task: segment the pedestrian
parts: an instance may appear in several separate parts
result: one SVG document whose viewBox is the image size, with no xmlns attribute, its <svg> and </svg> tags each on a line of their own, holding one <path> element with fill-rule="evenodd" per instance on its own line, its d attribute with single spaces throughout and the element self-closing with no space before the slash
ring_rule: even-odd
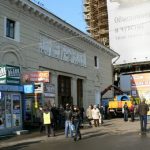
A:
<svg viewBox="0 0 150 150">
<path fill-rule="evenodd" d="M 82 139 L 81 138 L 80 126 L 81 120 L 81 113 L 78 107 L 76 106 L 74 106 L 74 108 L 72 116 L 72 121 L 75 128 L 75 130 L 74 141 Z"/>
<path fill-rule="evenodd" d="M 138 111 L 140 118 L 141 133 L 142 134 L 146 134 L 147 126 L 147 112 L 149 111 L 149 107 L 148 106 L 145 102 L 147 100 L 143 99 L 141 103 L 139 104 Z"/>
<path fill-rule="evenodd" d="M 58 116 L 59 128 L 64 128 L 64 109 L 62 105 L 60 105 L 58 109 L 59 115 Z"/>
<path fill-rule="evenodd" d="M 101 105 L 102 106 L 98 105 L 99 107 L 100 115 L 100 119 L 99 120 L 100 124 L 101 124 L 105 123 L 103 122 L 104 118 L 104 107 Z"/>
<path fill-rule="evenodd" d="M 94 126 L 97 127 L 99 126 L 100 112 L 96 105 L 94 105 L 94 108 L 92 110 L 92 117 L 94 121 Z"/>
<path fill-rule="evenodd" d="M 92 106 L 90 104 L 86 111 L 86 115 L 89 123 L 89 126 L 92 127 L 92 125 L 91 121 L 93 120 L 92 115 Z"/>
<path fill-rule="evenodd" d="M 53 115 L 49 107 L 46 105 L 45 107 L 44 105 L 43 112 L 43 122 L 45 126 L 46 133 L 48 137 L 53 136 L 54 138 L 55 133 L 54 135 L 54 130 L 52 122 L 53 118 Z"/>
<path fill-rule="evenodd" d="M 58 127 L 58 117 L 59 113 L 58 108 L 57 109 L 55 102 L 51 108 L 51 112 L 53 113 L 53 124 L 55 131 Z"/>
<path fill-rule="evenodd" d="M 72 119 L 72 110 L 70 108 L 69 104 L 66 104 L 66 110 L 64 111 L 65 123 L 65 137 L 68 138 L 68 132 L 70 132 L 70 137 L 73 137 L 73 133 L 71 129 Z"/>
<path fill-rule="evenodd" d="M 44 129 L 43 122 L 43 109 L 41 105 L 37 111 L 37 115 L 39 119 L 39 123 L 40 133 L 42 133 Z"/>
<path fill-rule="evenodd" d="M 128 121 L 128 117 L 129 109 L 126 101 L 123 107 L 124 119 L 125 122 Z"/>
<path fill-rule="evenodd" d="M 109 108 L 108 104 L 105 105 L 104 114 L 104 118 L 107 119 L 108 119 L 108 106 Z"/>
<path fill-rule="evenodd" d="M 130 109 L 129 109 L 131 117 L 131 121 L 134 122 L 134 104 L 132 102 Z"/>
<path fill-rule="evenodd" d="M 84 119 L 84 110 L 85 112 L 84 107 L 80 107 L 80 113 L 81 119 L 81 123 L 83 123 Z"/>
</svg>

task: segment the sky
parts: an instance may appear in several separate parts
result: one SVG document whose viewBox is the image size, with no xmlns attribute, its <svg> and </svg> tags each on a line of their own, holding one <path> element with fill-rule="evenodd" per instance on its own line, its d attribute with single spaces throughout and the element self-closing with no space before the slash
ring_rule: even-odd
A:
<svg viewBox="0 0 150 150">
<path fill-rule="evenodd" d="M 84 11 L 83 2 L 85 0 L 30 0 L 36 3 L 37 2 L 39 2 L 43 4 L 45 8 L 63 20 L 77 28 L 82 31 L 86 33 L 86 26 L 87 26 L 84 19 L 83 9 Z"/>
</svg>

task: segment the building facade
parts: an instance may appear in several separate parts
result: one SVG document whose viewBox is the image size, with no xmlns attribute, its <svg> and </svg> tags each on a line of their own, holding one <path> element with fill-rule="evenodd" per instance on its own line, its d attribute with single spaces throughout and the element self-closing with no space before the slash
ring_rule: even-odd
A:
<svg viewBox="0 0 150 150">
<path fill-rule="evenodd" d="M 77 105 L 82 106 L 86 108 L 89 104 L 98 104 L 100 101 L 100 92 L 105 88 L 113 83 L 112 74 L 112 58 L 116 57 L 118 54 L 102 45 L 90 37 L 49 12 L 31 2 L 27 0 L 2 0 L 0 3 L 0 64 L 5 64 L 9 65 L 18 66 L 21 68 L 21 75 L 27 72 L 44 71 L 50 71 L 50 83 L 54 84 L 55 92 L 55 97 L 54 101 L 57 105 L 64 104 L 68 102 Z M 109 92 L 103 98 L 109 98 L 113 97 L 113 93 Z"/>
</svg>

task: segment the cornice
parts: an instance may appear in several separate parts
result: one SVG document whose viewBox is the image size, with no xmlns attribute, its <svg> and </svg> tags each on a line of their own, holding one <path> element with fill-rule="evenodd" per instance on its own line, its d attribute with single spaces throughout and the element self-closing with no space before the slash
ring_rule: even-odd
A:
<svg viewBox="0 0 150 150">
<path fill-rule="evenodd" d="M 19 6 L 23 8 L 23 10 L 26 10 L 30 12 L 31 13 L 33 13 L 40 18 L 41 18 L 53 25 L 56 26 L 61 29 L 64 30 L 73 35 L 76 36 L 82 40 L 87 42 L 98 48 L 99 48 L 104 52 L 113 57 L 115 57 L 119 55 L 119 54 L 112 50 L 106 47 L 100 43 L 99 43 L 93 39 L 93 38 L 74 27 L 58 17 L 44 9 L 27 0 L 7 0 L 11 3 L 13 3 L 17 5 L 15 6 Z"/>
</svg>

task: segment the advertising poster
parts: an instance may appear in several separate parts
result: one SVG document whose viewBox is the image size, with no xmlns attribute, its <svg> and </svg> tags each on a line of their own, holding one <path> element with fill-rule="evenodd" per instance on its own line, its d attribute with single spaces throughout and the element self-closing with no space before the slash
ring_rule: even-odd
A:
<svg viewBox="0 0 150 150">
<path fill-rule="evenodd" d="M 21 111 L 20 103 L 21 103 L 20 99 L 20 95 L 18 94 L 14 94 L 12 95 L 13 101 L 12 99 L 13 107 L 13 126 L 15 127 L 20 126 L 20 119 L 21 115 L 20 117 Z"/>
<path fill-rule="evenodd" d="M 5 125 L 5 101 L 3 93 L 1 93 L 0 102 L 0 129 L 4 129 Z"/>
<path fill-rule="evenodd" d="M 6 128 L 10 128 L 12 125 L 12 123 L 11 116 L 12 118 L 11 113 L 12 113 L 11 110 L 11 105 L 12 107 L 11 102 L 11 94 L 5 94 L 5 103 L 6 101 L 5 109 L 6 107 L 5 111 L 6 115 L 5 113 L 6 124 Z"/>
<path fill-rule="evenodd" d="M 48 83 L 44 83 L 44 96 L 47 97 L 55 97 L 55 85 L 53 84 Z"/>
<path fill-rule="evenodd" d="M 150 1 L 148 0 L 107 0 L 108 15 L 109 25 L 109 38 L 110 48 L 115 51 L 121 55 L 119 60 L 115 63 L 118 64 L 122 64 L 126 63 L 146 61 L 150 59 L 150 52 L 149 48 L 150 38 Z"/>
<path fill-rule="evenodd" d="M 20 95 L 13 95 L 13 114 L 20 114 Z"/>
<path fill-rule="evenodd" d="M 13 126 L 16 127 L 20 126 L 21 125 L 20 120 L 20 116 L 21 118 L 20 114 L 13 114 Z"/>
<path fill-rule="evenodd" d="M 6 111 L 5 109 L 6 114 L 11 114 L 11 94 L 5 94 L 6 107 Z"/>
<path fill-rule="evenodd" d="M 138 74 L 135 74 L 131 75 L 131 90 L 132 90 L 131 92 L 133 97 L 139 97 L 141 99 L 145 98 L 146 99 L 146 103 L 150 106 L 150 73 L 142 73 Z M 150 111 L 148 113 L 150 116 Z"/>
<path fill-rule="evenodd" d="M 25 106 L 24 111 L 24 120 L 27 121 L 31 121 L 32 119 L 32 103 L 33 99 L 29 98 L 27 98 L 26 100 L 25 98 L 24 104 L 24 108 Z"/>
<path fill-rule="evenodd" d="M 142 98 L 146 98 L 147 100 L 149 99 L 150 101 L 150 73 L 141 73 L 139 74 L 132 74 L 131 77 L 131 89 L 133 94 L 134 94 L 133 96 Z"/>
<path fill-rule="evenodd" d="M 12 126 L 12 115 L 10 114 L 6 114 L 6 128 L 11 128 Z"/>
</svg>

